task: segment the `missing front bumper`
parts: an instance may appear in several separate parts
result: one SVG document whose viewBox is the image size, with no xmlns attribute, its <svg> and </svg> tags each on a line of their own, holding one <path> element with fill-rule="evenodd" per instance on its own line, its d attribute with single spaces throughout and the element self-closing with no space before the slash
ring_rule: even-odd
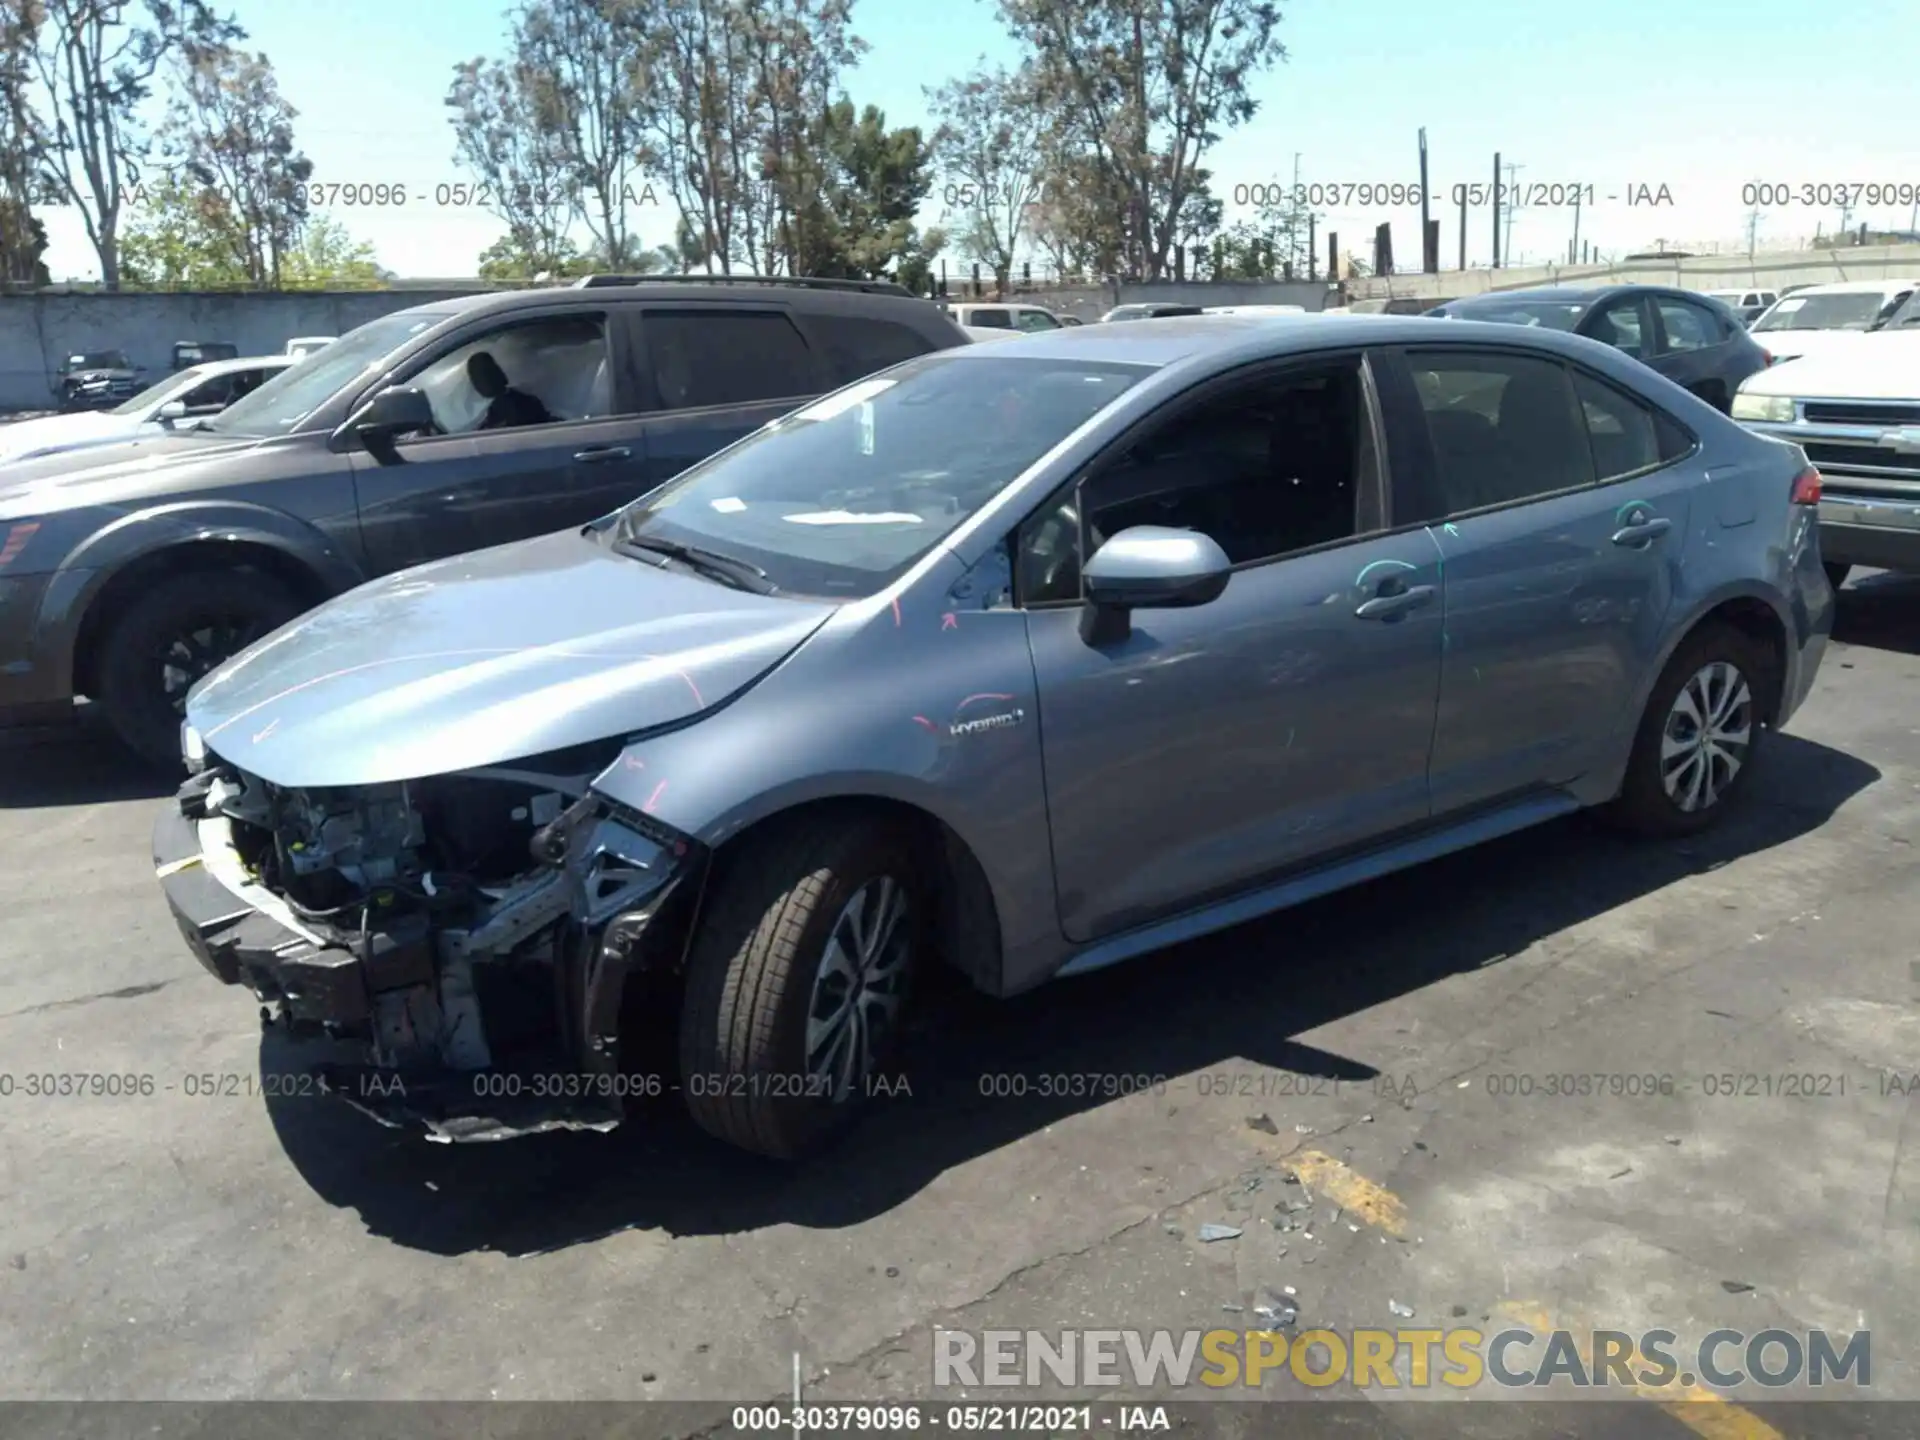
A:
<svg viewBox="0 0 1920 1440">
<path fill-rule="evenodd" d="M 678 947 L 665 942 L 656 923 L 700 861 L 689 843 L 652 847 L 652 869 L 621 853 L 624 830 L 616 818 L 597 814 L 581 827 L 565 865 L 536 881 L 528 891 L 564 886 L 569 904 L 551 926 L 551 964 L 512 965 L 515 904 L 503 903 L 485 923 L 451 934 L 435 934 L 425 916 L 400 920 L 347 946 L 327 927 L 306 923 L 284 901 L 256 882 L 233 845 L 229 820 L 205 810 L 210 778 L 197 775 L 155 822 L 152 846 L 156 874 L 184 940 L 199 962 L 222 983 L 245 986 L 260 1000 L 262 1021 L 296 1038 L 359 1042 L 370 1063 L 313 1065 L 328 1091 L 387 1126 L 416 1129 L 443 1141 L 489 1141 L 559 1129 L 610 1130 L 620 1123 L 632 1098 L 659 1092 L 658 1078 L 635 1075 L 622 1051 L 622 1007 L 631 981 L 662 957 L 678 961 Z M 398 1042 L 442 1033 L 435 1064 L 417 1064 L 422 1046 L 410 1043 L 414 1064 L 390 1063 Z M 495 1044 L 501 1032 L 530 1030 L 542 1037 L 535 1045 Z M 505 932 L 507 948 L 490 952 L 480 940 Z M 447 1032 L 477 1027 L 480 1033 L 453 1044 Z M 534 1008 L 549 1012 L 532 1028 L 523 1023 Z"/>
</svg>

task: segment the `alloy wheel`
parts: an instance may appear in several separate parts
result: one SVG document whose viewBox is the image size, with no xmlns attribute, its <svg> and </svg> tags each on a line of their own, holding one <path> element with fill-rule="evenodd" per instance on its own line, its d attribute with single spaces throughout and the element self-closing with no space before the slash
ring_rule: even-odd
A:
<svg viewBox="0 0 1920 1440">
<path fill-rule="evenodd" d="M 1691 676 L 1674 698 L 1661 736 L 1660 771 L 1665 793 L 1681 811 L 1691 813 L 1710 808 L 1722 798 L 1748 760 L 1753 740 L 1754 710 L 1751 688 L 1737 666 L 1721 659 L 1705 665 Z"/>
<path fill-rule="evenodd" d="M 258 638 L 259 627 L 238 617 L 205 620 L 181 631 L 163 644 L 159 656 L 162 690 L 168 704 L 178 713 L 184 714 L 186 696 L 191 687 L 218 665 Z"/>
<path fill-rule="evenodd" d="M 891 876 L 879 876 L 866 883 L 848 899 L 828 932 L 824 954 L 816 972 L 808 1009 L 806 1059 L 808 1073 L 835 1104 L 845 1101 L 866 1079 L 874 1058 L 891 1032 L 904 1000 L 912 945 L 907 889 Z"/>
</svg>

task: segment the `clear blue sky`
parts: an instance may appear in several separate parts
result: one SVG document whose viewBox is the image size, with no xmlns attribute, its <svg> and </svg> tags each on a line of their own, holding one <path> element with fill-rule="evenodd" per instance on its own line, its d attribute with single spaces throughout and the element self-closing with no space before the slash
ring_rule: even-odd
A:
<svg viewBox="0 0 1920 1440">
<path fill-rule="evenodd" d="M 1912 0 L 1866 0 L 1810 7 L 1805 0 L 1748 0 L 1737 6 L 1681 0 L 1479 0 L 1455 7 L 1395 0 L 1296 0 L 1283 6 L 1288 60 L 1258 82 L 1259 115 L 1212 152 L 1217 193 L 1230 197 L 1235 186 L 1293 179 L 1322 184 L 1396 183 L 1417 180 L 1417 130 L 1428 129 L 1432 190 L 1449 197 L 1456 183 L 1489 181 L 1494 151 L 1520 168 L 1518 183 L 1594 184 L 1598 200 L 1580 216 L 1581 236 L 1610 252 L 1668 243 L 1735 242 L 1746 230 L 1745 182 L 1920 184 L 1920 135 L 1909 54 Z M 229 0 L 300 113 L 296 131 L 321 180 L 403 182 L 417 195 L 457 178 L 443 96 L 455 62 L 501 49 L 505 25 L 500 0 L 331 0 L 324 7 L 271 0 Z M 854 0 L 854 26 L 872 48 L 847 85 L 854 101 L 880 105 L 895 125 L 925 120 L 923 88 L 969 68 L 976 56 L 1011 57 L 991 4 L 976 0 Z M 396 211 L 335 212 L 391 269 L 408 276 L 465 275 L 502 228 L 486 214 L 425 204 Z M 1388 219 L 1403 264 L 1418 256 L 1417 209 L 1334 208 L 1320 224 L 1362 254 L 1374 225 Z M 1515 259 L 1560 259 L 1574 228 L 1571 211 L 1537 208 L 1516 215 L 1511 244 Z M 80 279 L 98 272 L 76 215 L 48 212 L 52 273 Z M 1770 208 L 1761 220 L 1761 243 L 1791 244 L 1839 221 L 1837 209 Z M 673 215 L 665 208 L 635 217 L 647 244 L 670 239 Z M 1910 205 L 1857 210 L 1852 222 L 1907 227 Z M 1485 262 L 1492 221 L 1483 209 L 1469 226 L 1469 262 Z M 1449 267 L 1458 259 L 1457 208 L 1441 204 L 1442 256 Z M 1671 193 L 1671 206 L 1628 207 L 1624 196 L 1639 185 Z"/>
</svg>

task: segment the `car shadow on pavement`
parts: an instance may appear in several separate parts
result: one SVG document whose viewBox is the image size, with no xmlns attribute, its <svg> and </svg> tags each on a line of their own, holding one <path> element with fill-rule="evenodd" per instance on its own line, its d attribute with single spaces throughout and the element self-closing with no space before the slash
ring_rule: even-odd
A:
<svg viewBox="0 0 1920 1440">
<path fill-rule="evenodd" d="M 117 740 L 102 718 L 86 707 L 76 707 L 71 713 L 50 721 L 0 726 L 0 809 L 39 809 L 159 798 L 172 792 L 186 775 L 168 775 L 138 758 Z"/>
<path fill-rule="evenodd" d="M 443 1256 L 483 1250 L 522 1256 L 592 1241 L 627 1229 L 660 1229 L 672 1235 L 731 1233 L 782 1224 L 829 1228 L 858 1224 L 904 1201 L 945 1171 L 1109 1100 L 1107 1093 L 1040 1096 L 1040 1076 L 1180 1076 L 1240 1060 L 1325 1079 L 1366 1080 L 1403 1059 L 1329 1054 L 1289 1038 L 1455 974 L 1490 966 L 1545 938 L 1666 886 L 1813 831 L 1881 774 L 1857 758 L 1790 734 L 1777 734 L 1746 804 L 1710 833 L 1678 842 L 1634 841 L 1575 816 L 1082 979 L 1061 981 L 1008 1001 L 994 1001 L 943 975 L 927 988 L 904 1070 L 912 1094 L 873 1100 L 874 1113 L 837 1148 L 792 1168 L 738 1153 L 697 1133 L 672 1095 L 647 1103 L 612 1134 L 549 1134 L 495 1144 L 446 1146 L 384 1129 L 334 1099 L 270 1100 L 269 1111 L 286 1154 L 323 1201 L 357 1209 L 372 1235 Z M 1282 1100 L 1229 1100 L 1208 1123 L 1238 1124 Z M 995 1095 L 994 1076 L 1024 1076 L 1026 1095 Z M 289 1067 L 270 1031 L 262 1047 L 263 1068 Z M 1145 1153 L 1123 1157 L 1129 1167 L 1156 1160 Z"/>
<path fill-rule="evenodd" d="M 1833 639 L 1842 644 L 1863 646 L 1908 655 L 1920 655 L 1920 576 L 1879 572 L 1860 577 L 1839 593 Z"/>
</svg>

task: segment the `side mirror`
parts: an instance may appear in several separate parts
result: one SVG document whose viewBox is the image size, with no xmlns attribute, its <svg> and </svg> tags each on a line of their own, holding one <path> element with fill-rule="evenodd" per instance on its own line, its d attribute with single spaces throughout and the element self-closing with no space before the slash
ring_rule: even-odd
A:
<svg viewBox="0 0 1920 1440">
<path fill-rule="evenodd" d="M 1082 570 L 1086 608 L 1083 613 L 1082 636 L 1090 643 L 1109 643 L 1130 633 L 1129 613 L 1136 608 L 1189 608 L 1210 603 L 1224 592 L 1232 573 L 1232 562 L 1214 539 L 1193 531 L 1155 526 L 1135 526 L 1120 532 L 1100 547 Z"/>
<path fill-rule="evenodd" d="M 157 418 L 165 423 L 170 423 L 184 417 L 187 413 L 187 407 L 183 401 L 173 400 L 163 404 L 157 412 Z"/>
<path fill-rule="evenodd" d="M 349 419 L 343 429 L 358 436 L 369 451 L 382 458 L 391 455 L 398 436 L 414 432 L 432 433 L 438 427 L 430 404 L 423 390 L 411 387 L 390 387 L 375 394 L 367 404 Z"/>
</svg>

